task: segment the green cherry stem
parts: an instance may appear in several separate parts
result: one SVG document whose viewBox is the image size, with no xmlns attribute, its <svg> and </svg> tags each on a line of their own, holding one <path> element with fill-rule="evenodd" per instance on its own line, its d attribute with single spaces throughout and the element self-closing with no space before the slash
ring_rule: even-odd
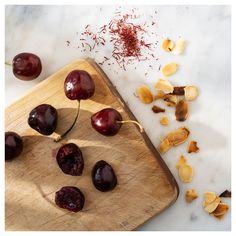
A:
<svg viewBox="0 0 236 236">
<path fill-rule="evenodd" d="M 72 130 L 76 123 L 77 119 L 79 115 L 80 107 L 80 100 L 77 100 L 78 102 L 76 117 L 75 117 L 74 121 L 70 127 L 66 132 L 61 135 L 59 135 L 56 139 L 55 137 L 54 142 L 58 142 L 62 139 Z"/>
<path fill-rule="evenodd" d="M 117 121 L 115 122 L 123 124 L 126 123 L 132 123 L 136 124 L 139 128 L 141 133 L 144 132 L 144 128 L 136 121 L 132 120 L 126 120 L 124 121 Z"/>
</svg>

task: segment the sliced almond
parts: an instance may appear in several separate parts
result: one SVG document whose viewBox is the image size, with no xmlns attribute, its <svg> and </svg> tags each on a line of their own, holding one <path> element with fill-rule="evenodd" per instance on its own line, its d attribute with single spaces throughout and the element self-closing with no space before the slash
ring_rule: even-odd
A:
<svg viewBox="0 0 236 236">
<path fill-rule="evenodd" d="M 229 209 L 229 208 L 228 204 L 224 203 L 219 203 L 219 205 L 217 207 L 212 213 L 216 218 L 221 219 L 222 219 Z"/>
<path fill-rule="evenodd" d="M 164 153 L 168 151 L 172 146 L 172 143 L 171 145 L 168 139 L 163 139 L 165 140 L 162 140 L 159 146 L 159 149 L 161 153 Z"/>
<path fill-rule="evenodd" d="M 215 201 L 214 200 L 218 197 L 217 196 L 214 192 L 208 192 L 210 191 L 204 193 L 204 199 L 203 206 L 205 207 L 211 203 Z"/>
<path fill-rule="evenodd" d="M 221 201 L 220 197 L 217 196 L 214 201 L 209 204 L 208 204 L 204 207 L 205 211 L 209 212 L 207 213 L 212 213 L 217 207 Z"/>
<path fill-rule="evenodd" d="M 183 53 L 186 47 L 186 41 L 182 39 L 178 39 L 180 40 L 177 40 L 175 45 L 173 49 L 171 50 L 174 55 L 179 55 Z"/>
<path fill-rule="evenodd" d="M 185 86 L 184 91 L 185 98 L 187 101 L 191 101 L 195 100 L 198 96 L 199 95 L 199 91 L 196 85 L 195 87 L 194 85 L 192 86 Z"/>
<path fill-rule="evenodd" d="M 146 104 L 148 104 L 152 102 L 153 100 L 153 96 L 150 89 L 147 86 L 143 85 L 139 87 L 139 89 L 138 87 L 136 91 L 137 95 L 141 101 L 142 102 Z"/>
<path fill-rule="evenodd" d="M 187 163 L 186 158 L 182 155 L 181 155 L 177 163 L 176 164 L 176 168 L 179 169 L 180 167 L 181 166 L 186 164 Z"/>
<path fill-rule="evenodd" d="M 174 63 L 170 63 L 166 65 L 161 69 L 164 76 L 166 77 L 170 76 L 176 72 L 178 68 L 178 64 Z"/>
<path fill-rule="evenodd" d="M 157 94 L 154 96 L 154 100 L 162 99 L 162 98 L 167 94 L 162 91 L 160 89 L 158 92 L 157 90 Z"/>
<path fill-rule="evenodd" d="M 169 124 L 169 122 L 168 117 L 164 116 L 161 118 L 160 119 L 160 124 L 165 126 Z"/>
<path fill-rule="evenodd" d="M 163 97 L 163 101 L 164 100 L 166 105 L 169 106 L 173 107 L 176 106 L 177 102 L 177 96 L 175 95 L 167 94 Z"/>
<path fill-rule="evenodd" d="M 160 107 L 155 105 L 152 107 L 152 111 L 155 113 L 165 112 L 165 109 L 164 109 Z"/>
<path fill-rule="evenodd" d="M 162 48 L 166 51 L 168 52 L 172 51 L 175 46 L 175 45 L 174 41 L 173 41 L 169 39 L 165 39 L 162 44 Z"/>
<path fill-rule="evenodd" d="M 231 191 L 227 190 L 226 190 L 220 194 L 219 197 L 231 198 Z"/>
<path fill-rule="evenodd" d="M 179 176 L 181 181 L 185 183 L 188 183 L 192 181 L 193 174 L 193 170 L 191 166 L 187 164 L 183 164 L 185 165 L 181 165 L 178 170 L 179 170 Z"/>
<path fill-rule="evenodd" d="M 185 194 L 185 198 L 186 202 L 191 203 L 194 199 L 198 198 L 198 196 L 197 192 L 193 189 L 188 189 L 190 190 L 187 190 Z"/>
<path fill-rule="evenodd" d="M 165 93 L 172 93 L 174 89 L 174 88 L 169 81 L 163 79 L 159 79 L 155 85 L 155 87 L 156 89 L 161 91 Z"/>
<path fill-rule="evenodd" d="M 160 152 L 164 153 L 170 149 L 171 147 L 179 145 L 185 142 L 187 139 L 190 133 L 190 132 L 187 128 L 183 127 L 181 127 L 169 133 L 161 142 L 159 147 L 160 151 Z"/>
<path fill-rule="evenodd" d="M 189 144 L 188 149 L 188 153 L 190 153 L 194 152 L 195 153 L 199 152 L 199 147 L 197 146 L 197 142 L 195 141 L 190 141 Z"/>
<path fill-rule="evenodd" d="M 180 100 L 176 106 L 176 110 L 175 113 L 176 119 L 177 121 L 181 121 L 181 122 L 186 120 L 188 116 L 189 112 L 188 106 L 188 102 L 184 100 Z"/>
</svg>

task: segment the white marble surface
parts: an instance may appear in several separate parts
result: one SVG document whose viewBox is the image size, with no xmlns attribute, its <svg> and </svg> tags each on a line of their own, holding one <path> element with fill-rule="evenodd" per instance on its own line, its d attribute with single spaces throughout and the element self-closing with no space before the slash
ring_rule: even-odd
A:
<svg viewBox="0 0 236 236">
<path fill-rule="evenodd" d="M 219 221 L 205 213 L 202 208 L 203 192 L 209 190 L 218 193 L 231 188 L 230 135 L 230 89 L 231 85 L 230 50 L 230 7 L 221 6 L 139 6 L 140 21 L 150 20 L 150 16 L 156 10 L 155 20 L 159 23 L 154 27 L 160 43 L 165 36 L 176 40 L 180 35 L 188 41 L 186 53 L 180 56 L 171 55 L 162 51 L 159 44 L 155 52 L 159 59 L 156 63 L 154 70 L 148 68 L 148 62 L 137 64 L 138 70 L 128 66 L 127 71 L 118 70 L 117 65 L 102 67 L 127 102 L 137 118 L 145 128 L 154 145 L 158 147 L 159 139 L 169 131 L 182 125 L 188 126 L 191 131 L 191 139 L 198 140 L 201 151 L 197 154 L 186 154 L 187 143 L 171 150 L 163 156 L 163 158 L 176 178 L 180 188 L 180 194 L 176 203 L 161 214 L 155 217 L 138 230 L 231 230 L 231 213 L 229 212 L 223 220 Z M 92 53 L 82 53 L 76 47 L 79 38 L 75 33 L 81 31 L 83 27 L 89 24 L 96 26 L 107 23 L 112 16 L 116 7 L 108 6 L 62 6 L 26 7 L 6 6 L 6 61 L 11 61 L 14 55 L 23 51 L 34 52 L 41 57 L 43 64 L 43 71 L 39 79 L 29 82 L 20 81 L 14 78 L 10 67 L 6 66 L 6 74 L 5 78 L 6 86 L 6 106 L 22 96 L 32 87 L 60 68 L 74 59 L 82 57 L 99 57 L 110 50 L 99 52 L 96 56 Z M 171 122 L 168 127 L 162 127 L 159 123 L 160 114 L 153 114 L 150 110 L 152 105 L 142 105 L 133 94 L 136 87 L 141 84 L 149 84 L 152 88 L 156 80 L 162 76 L 157 67 L 172 61 L 177 62 L 180 66 L 179 71 L 168 80 L 177 85 L 196 84 L 200 89 L 200 95 L 198 99 L 190 104 L 190 112 L 189 119 L 183 123 L 178 123 L 175 119 L 172 107 L 166 110 Z M 175 165 L 181 153 L 186 155 L 188 162 L 194 167 L 194 177 L 192 183 L 184 184 L 179 181 Z M 199 193 L 199 198 L 191 204 L 186 204 L 184 200 L 184 193 L 187 188 L 195 188 Z M 121 8 L 122 13 L 131 10 L 130 6 Z M 70 40 L 71 44 L 68 48 L 65 40 Z M 154 104 L 165 105 L 158 101 Z M 231 204 L 229 199 L 224 200 Z M 144 73 L 149 73 L 145 78 Z M 117 75 L 114 71 L 118 71 Z"/>
</svg>

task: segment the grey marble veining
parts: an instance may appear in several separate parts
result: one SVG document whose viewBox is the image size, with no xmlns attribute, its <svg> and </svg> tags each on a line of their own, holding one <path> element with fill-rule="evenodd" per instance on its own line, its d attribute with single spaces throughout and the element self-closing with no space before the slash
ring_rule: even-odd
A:
<svg viewBox="0 0 236 236">
<path fill-rule="evenodd" d="M 200 152 L 196 154 L 190 154 L 186 153 L 187 143 L 172 149 L 162 156 L 178 182 L 180 189 L 180 194 L 176 203 L 159 215 L 155 217 L 138 230 L 230 230 L 230 211 L 221 222 L 207 214 L 202 208 L 203 195 L 204 191 L 214 191 L 218 193 L 231 188 L 230 135 L 230 109 L 231 73 L 230 62 L 231 58 L 230 37 L 231 9 L 226 6 L 138 6 L 142 21 L 150 20 L 150 16 L 156 9 L 155 19 L 158 23 L 155 29 L 160 46 L 154 50 L 159 59 L 154 70 L 148 68 L 148 62 L 138 63 L 136 71 L 132 65 L 126 71 L 120 70 L 116 64 L 111 67 L 106 65 L 102 67 L 129 105 L 136 117 L 141 122 L 156 148 L 160 139 L 169 131 L 180 126 L 187 126 L 191 131 L 190 139 L 198 140 Z M 31 88 L 64 65 L 75 59 L 82 57 L 92 57 L 98 60 L 112 49 L 108 47 L 97 54 L 79 51 L 76 46 L 79 38 L 76 32 L 80 32 L 88 24 L 99 26 L 109 21 L 114 13 L 116 6 L 6 6 L 6 61 L 11 61 L 16 54 L 23 51 L 33 52 L 39 55 L 43 63 L 43 72 L 37 80 L 26 82 L 14 79 L 11 68 L 6 65 L 6 105 L 8 105 L 23 95 Z M 157 67 L 173 61 L 180 65 L 179 71 L 168 79 L 175 85 L 197 84 L 200 89 L 200 95 L 198 99 L 190 104 L 190 112 L 189 119 L 182 124 L 175 121 L 173 108 L 167 108 L 166 114 L 170 120 L 170 126 L 162 127 L 159 123 L 160 114 L 153 114 L 150 109 L 152 105 L 143 105 L 134 97 L 133 93 L 138 85 L 147 84 L 153 88 L 156 81 L 162 76 Z M 188 44 L 184 55 L 177 56 L 171 55 L 161 50 L 161 41 L 166 37 L 176 40 L 180 36 L 187 40 Z M 186 155 L 188 162 L 194 167 L 194 174 L 193 181 L 187 185 L 180 182 L 175 166 L 180 154 Z M 184 194 L 187 188 L 195 188 L 199 194 L 199 198 L 190 204 L 185 203 Z M 122 12 L 130 11 L 131 6 L 121 7 Z M 156 105 L 165 106 L 161 101 L 156 101 Z M 231 204 L 229 198 L 224 201 Z M 65 43 L 70 40 L 70 47 Z M 143 75 L 148 72 L 148 76 Z"/>
</svg>

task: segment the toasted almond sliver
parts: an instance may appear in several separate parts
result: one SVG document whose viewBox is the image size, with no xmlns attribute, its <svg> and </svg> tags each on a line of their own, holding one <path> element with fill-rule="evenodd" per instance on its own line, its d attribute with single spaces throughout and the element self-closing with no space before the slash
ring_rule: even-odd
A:
<svg viewBox="0 0 236 236">
<path fill-rule="evenodd" d="M 178 68 L 178 64 L 174 63 L 170 63 L 166 65 L 162 68 L 162 72 L 165 77 L 166 77 L 170 76 L 176 72 Z"/>
<path fill-rule="evenodd" d="M 174 88 L 169 81 L 163 79 L 159 79 L 155 85 L 155 87 L 156 89 L 161 91 L 165 93 L 172 93 L 174 89 Z"/>
<path fill-rule="evenodd" d="M 178 55 L 183 53 L 186 47 L 186 41 L 182 39 L 180 39 L 176 41 L 175 47 L 171 50 L 174 55 Z"/>
<path fill-rule="evenodd" d="M 180 100 L 177 104 L 175 108 L 175 113 L 176 119 L 177 121 L 181 121 L 181 122 L 186 120 L 188 116 L 189 112 L 189 109 L 188 102 L 184 100 Z"/>
<path fill-rule="evenodd" d="M 161 118 L 160 119 L 160 124 L 165 126 L 169 124 L 169 122 L 168 117 L 164 116 Z"/>
<path fill-rule="evenodd" d="M 178 170 L 179 170 L 179 176 L 182 182 L 187 183 L 191 182 L 192 180 L 193 174 L 193 170 L 191 166 L 187 164 L 183 164 L 185 165 L 181 165 Z"/>
<path fill-rule="evenodd" d="M 188 149 L 188 153 L 190 153 L 194 152 L 195 153 L 199 152 L 199 147 L 197 146 L 197 142 L 195 141 L 190 141 L 189 144 Z"/>
<path fill-rule="evenodd" d="M 199 95 L 199 91 L 196 85 L 195 87 L 194 85 L 192 86 L 185 86 L 184 91 L 185 98 L 187 101 L 191 101 L 195 100 L 198 96 Z"/>
<path fill-rule="evenodd" d="M 161 153 L 164 153 L 168 151 L 172 146 L 169 141 L 168 139 L 163 139 L 165 140 L 162 140 L 159 146 L 159 149 Z"/>
<path fill-rule="evenodd" d="M 153 96 L 150 89 L 147 86 L 143 85 L 139 87 L 138 87 L 136 91 L 137 95 L 141 101 L 142 102 L 146 104 L 148 104 L 152 102 L 153 100 Z"/>
<path fill-rule="evenodd" d="M 186 202 L 190 203 L 195 199 L 199 196 L 198 195 L 197 193 L 194 189 L 190 189 L 188 190 L 187 190 L 185 194 L 185 198 Z"/>
<path fill-rule="evenodd" d="M 180 167 L 181 166 L 187 163 L 186 158 L 182 155 L 181 155 L 177 163 L 176 164 L 176 168 L 179 169 Z"/>
<path fill-rule="evenodd" d="M 171 106 L 172 107 L 176 106 L 177 102 L 177 96 L 176 95 L 166 94 L 163 98 L 163 99 L 165 102 L 167 106 Z"/>
<path fill-rule="evenodd" d="M 207 205 L 211 203 L 216 199 L 217 195 L 216 196 L 215 192 L 212 192 L 208 191 L 204 193 L 204 202 L 203 206 L 205 207 Z"/>
<path fill-rule="evenodd" d="M 221 201 L 220 197 L 217 196 L 215 200 L 209 204 L 204 207 L 205 211 L 209 212 L 207 213 L 212 213 L 217 207 Z"/>
<path fill-rule="evenodd" d="M 162 44 L 162 48 L 166 51 L 168 52 L 172 51 L 175 46 L 175 44 L 172 40 L 168 39 L 165 39 Z"/>
<path fill-rule="evenodd" d="M 184 127 L 181 127 L 169 133 L 161 142 L 159 148 L 160 152 L 164 153 L 170 149 L 171 147 L 179 145 L 185 142 L 187 139 L 190 133 L 190 131 L 188 129 Z"/>
<path fill-rule="evenodd" d="M 219 204 L 216 209 L 212 212 L 214 215 L 215 216 L 221 216 L 226 214 L 229 208 L 228 204 L 224 203 L 219 203 Z"/>
</svg>

